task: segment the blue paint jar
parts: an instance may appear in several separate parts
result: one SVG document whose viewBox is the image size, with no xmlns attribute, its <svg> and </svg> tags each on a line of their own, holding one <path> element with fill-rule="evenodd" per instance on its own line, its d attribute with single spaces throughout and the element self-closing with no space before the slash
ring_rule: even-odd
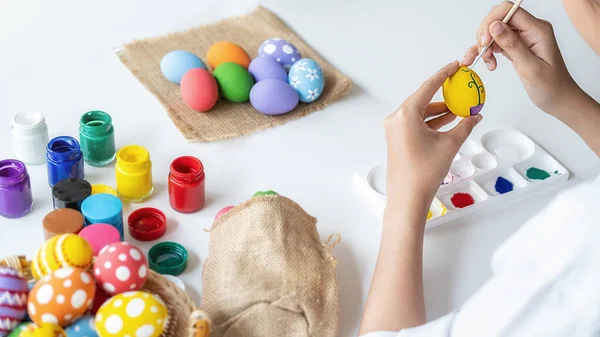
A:
<svg viewBox="0 0 600 337">
<path fill-rule="evenodd" d="M 64 179 L 71 178 L 75 178 L 84 179 L 84 163 L 82 154 L 79 143 L 75 138 L 67 136 L 61 136 L 51 139 L 47 146 L 46 153 L 49 185 L 52 187 L 58 182 Z"/>
<path fill-rule="evenodd" d="M 94 194 L 84 200 L 81 206 L 81 213 L 83 214 L 85 222 L 85 227 L 94 224 L 107 224 L 116 228 L 119 232 L 121 241 L 124 241 L 124 234 L 122 210 L 123 206 L 121 201 L 118 197 L 108 194 Z"/>
<path fill-rule="evenodd" d="M 17 160 L 2 160 L 0 163 L 0 216 L 8 218 L 19 218 L 29 213 L 32 209 L 33 203 L 30 178 L 24 163 Z"/>
</svg>

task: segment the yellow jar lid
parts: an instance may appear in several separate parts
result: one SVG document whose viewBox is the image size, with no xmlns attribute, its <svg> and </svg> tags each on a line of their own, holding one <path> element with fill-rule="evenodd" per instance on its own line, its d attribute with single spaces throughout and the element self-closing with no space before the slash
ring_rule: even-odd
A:
<svg viewBox="0 0 600 337">
<path fill-rule="evenodd" d="M 113 196 L 117 196 L 117 194 L 115 190 L 111 187 L 103 184 L 95 184 L 93 185 L 92 186 L 92 195 L 97 194 L 102 194 L 100 193 L 115 195 Z"/>
</svg>

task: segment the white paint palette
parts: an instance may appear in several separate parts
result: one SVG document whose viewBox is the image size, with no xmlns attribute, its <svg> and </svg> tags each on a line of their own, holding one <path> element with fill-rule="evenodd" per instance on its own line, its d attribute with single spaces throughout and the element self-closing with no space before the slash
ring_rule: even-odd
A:
<svg viewBox="0 0 600 337">
<path fill-rule="evenodd" d="M 449 173 L 442 183 L 431 206 L 426 227 L 431 228 L 490 207 L 551 187 L 568 180 L 570 175 L 566 168 L 523 133 L 513 128 L 506 127 L 490 131 L 484 134 L 479 141 L 468 139 L 462 147 L 453 162 Z M 386 167 L 382 164 L 355 174 L 355 183 L 361 187 L 361 194 L 367 195 L 380 211 L 385 207 L 386 197 Z"/>
</svg>

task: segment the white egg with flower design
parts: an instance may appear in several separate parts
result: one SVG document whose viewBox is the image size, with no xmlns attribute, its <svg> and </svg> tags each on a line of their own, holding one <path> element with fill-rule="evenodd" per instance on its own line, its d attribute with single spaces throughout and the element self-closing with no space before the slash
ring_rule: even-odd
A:
<svg viewBox="0 0 600 337">
<path fill-rule="evenodd" d="M 317 62 L 309 58 L 305 58 L 294 63 L 288 75 L 288 83 L 297 91 L 302 102 L 309 103 L 318 99 L 322 94 L 324 87 L 325 81 L 323 72 Z"/>
</svg>

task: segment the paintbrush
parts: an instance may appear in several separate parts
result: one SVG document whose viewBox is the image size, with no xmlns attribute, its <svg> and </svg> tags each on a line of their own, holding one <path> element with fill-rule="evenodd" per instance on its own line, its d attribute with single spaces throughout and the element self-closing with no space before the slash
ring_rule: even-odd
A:
<svg viewBox="0 0 600 337">
<path fill-rule="evenodd" d="M 523 1 L 524 0 L 517 0 L 514 4 L 513 6 L 502 21 L 503 23 L 507 24 L 519 8 Z M 483 56 L 486 51 L 491 47 L 494 42 L 493 39 L 488 45 L 483 48 L 473 63 L 469 68 L 469 69 L 473 69 L 474 67 L 477 63 Z"/>
</svg>

